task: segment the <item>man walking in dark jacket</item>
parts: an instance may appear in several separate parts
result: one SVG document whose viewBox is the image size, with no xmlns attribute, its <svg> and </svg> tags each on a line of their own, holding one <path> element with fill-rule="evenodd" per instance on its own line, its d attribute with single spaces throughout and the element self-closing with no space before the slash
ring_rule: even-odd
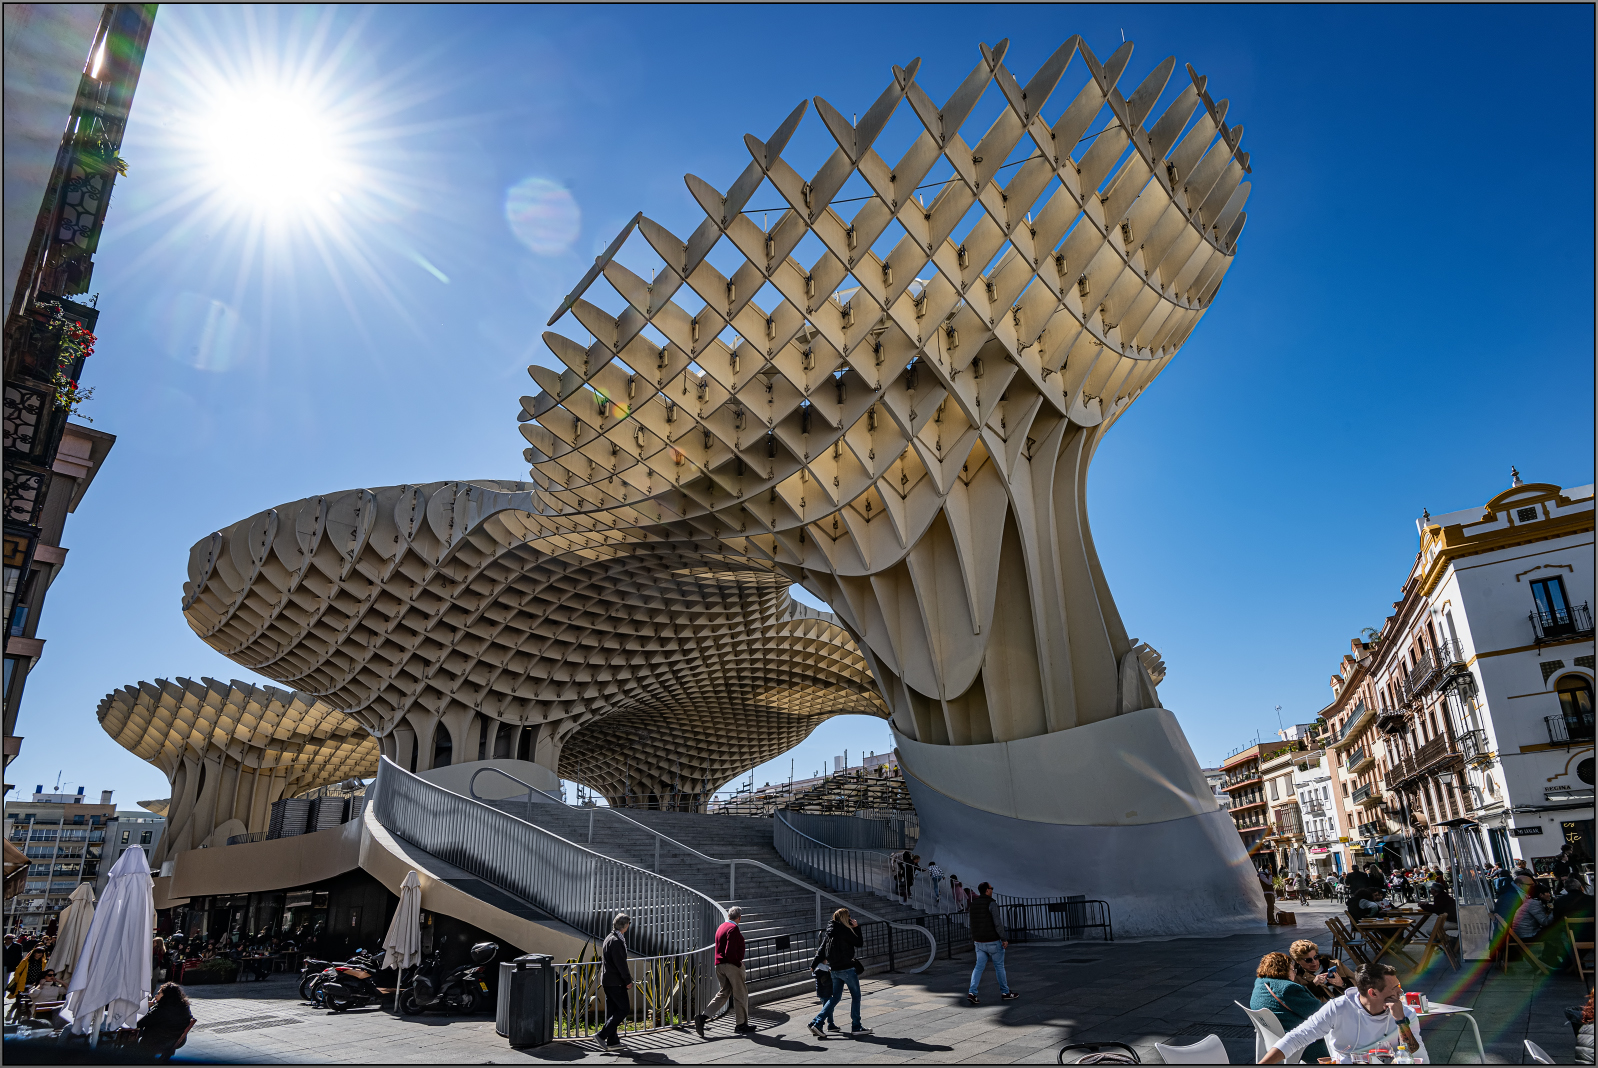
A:
<svg viewBox="0 0 1598 1068">
<path fill-rule="evenodd" d="M 718 994 L 702 1013 L 694 1018 L 694 1027 L 700 1038 L 705 1037 L 704 1030 L 707 1019 L 720 1011 L 730 998 L 735 1011 L 735 1032 L 754 1032 L 756 1028 L 748 1022 L 748 996 L 744 972 L 745 941 L 739 925 L 742 914 L 741 908 L 734 906 L 727 910 L 728 920 L 719 927 L 716 935 L 714 964 L 719 985 Z"/>
<path fill-rule="evenodd" d="M 626 913 L 618 913 L 614 919 L 612 933 L 606 937 L 601 948 L 601 972 L 600 979 L 606 1005 L 606 1018 L 604 1026 L 596 1037 L 604 1048 L 613 1050 L 621 1047 L 618 1030 L 629 1014 L 630 1006 L 630 989 L 633 985 L 628 962 L 628 949 L 624 937 L 632 922 Z"/>
<path fill-rule="evenodd" d="M 992 962 L 1001 993 L 1001 1001 L 1017 1000 L 1019 995 L 1009 990 L 1004 963 L 1004 950 L 1008 944 L 1005 930 L 996 912 L 992 885 L 983 881 L 978 888 L 978 895 L 970 904 L 970 928 L 975 951 L 975 963 L 971 977 L 967 999 L 972 1006 L 980 1004 L 978 994 L 981 977 L 988 963 Z"/>
</svg>

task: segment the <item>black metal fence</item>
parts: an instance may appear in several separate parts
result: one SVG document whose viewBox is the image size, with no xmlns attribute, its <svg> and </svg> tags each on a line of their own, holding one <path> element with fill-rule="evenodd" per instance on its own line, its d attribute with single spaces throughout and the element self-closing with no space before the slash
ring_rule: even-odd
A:
<svg viewBox="0 0 1598 1068">
<path fill-rule="evenodd" d="M 1024 899 L 999 896 L 1000 915 L 1011 942 L 1064 941 L 1084 939 L 1089 931 L 1098 931 L 1103 941 L 1114 941 L 1109 905 L 1106 901 L 1072 897 L 1061 899 Z"/>
<path fill-rule="evenodd" d="M 784 977 L 808 975 L 825 932 L 818 930 L 747 939 L 744 964 L 746 981 L 751 983 Z M 887 964 L 889 971 L 897 971 L 902 966 L 915 966 L 927 962 L 926 938 L 911 927 L 880 921 L 862 922 L 859 927 L 864 943 L 855 954 L 865 965 Z M 933 921 L 947 921 L 951 917 L 934 916 L 915 919 L 912 925 L 930 930 L 938 939 L 938 949 L 945 949 L 943 938 L 948 924 L 940 926 Z M 969 930 L 965 928 L 965 945 L 969 946 Z"/>
</svg>

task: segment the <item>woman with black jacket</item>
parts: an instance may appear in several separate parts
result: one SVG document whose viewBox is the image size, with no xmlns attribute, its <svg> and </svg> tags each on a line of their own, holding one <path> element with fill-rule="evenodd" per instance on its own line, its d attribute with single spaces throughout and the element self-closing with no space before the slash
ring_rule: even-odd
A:
<svg viewBox="0 0 1598 1068">
<path fill-rule="evenodd" d="M 160 989 L 149 1012 L 137 1022 L 138 1044 L 153 1055 L 156 1060 L 170 1061 L 176 1050 L 185 1043 L 187 1034 L 194 1022 L 187 997 L 179 984 L 167 982 Z"/>
<path fill-rule="evenodd" d="M 851 993 L 851 1034 L 868 1034 L 870 1030 L 862 1025 L 860 1014 L 859 962 L 855 958 L 855 951 L 864 945 L 858 922 L 853 920 L 847 908 L 839 908 L 833 915 L 828 931 L 813 962 L 813 970 L 825 962 L 830 969 L 832 978 L 832 994 L 822 1007 L 821 1012 L 809 1023 L 809 1028 L 816 1037 L 824 1040 L 826 1036 L 823 1023 L 837 1030 L 833 1020 L 834 1010 L 841 1000 L 845 986 Z"/>
</svg>

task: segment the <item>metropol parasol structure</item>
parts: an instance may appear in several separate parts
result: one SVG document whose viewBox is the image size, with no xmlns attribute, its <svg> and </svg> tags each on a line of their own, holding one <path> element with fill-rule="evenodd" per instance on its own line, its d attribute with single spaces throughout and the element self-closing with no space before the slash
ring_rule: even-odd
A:
<svg viewBox="0 0 1598 1068">
<path fill-rule="evenodd" d="M 1129 43 L 1102 62 L 1072 36 L 1024 83 L 1004 65 L 1007 42 L 988 48 L 946 102 L 933 102 L 908 63 L 854 121 L 818 97 L 812 109 L 836 147 L 808 178 L 781 154 L 812 106 L 802 102 L 765 140 L 745 136 L 750 162 L 726 189 L 686 176 L 705 218 L 685 238 L 638 214 L 561 303 L 543 337 L 560 368 L 529 367 L 537 392 L 520 400 L 529 482 L 463 481 L 332 492 L 271 508 L 201 540 L 192 550 L 182 607 L 196 634 L 227 657 L 332 709 L 413 772 L 481 758 L 519 758 L 600 790 L 615 803 L 696 808 L 731 777 L 790 748 L 827 716 L 856 712 L 888 718 L 922 824 L 921 854 L 1021 893 L 1115 897 L 1118 916 L 1160 909 L 1165 927 L 1260 919 L 1257 885 L 1231 820 L 1217 807 L 1175 717 L 1158 704 L 1163 662 L 1124 628 L 1096 555 L 1084 502 L 1089 463 L 1106 433 L 1174 357 L 1211 304 L 1237 249 L 1251 173 L 1240 135 L 1191 66 L 1172 94 L 1173 58 L 1125 92 Z M 665 265 L 646 280 L 616 258 L 636 233 Z M 795 582 L 832 608 L 821 613 L 789 599 Z M 992 92 L 1001 106 L 983 129 L 971 117 Z M 756 195 L 781 198 L 781 210 L 750 209 Z"/>
</svg>

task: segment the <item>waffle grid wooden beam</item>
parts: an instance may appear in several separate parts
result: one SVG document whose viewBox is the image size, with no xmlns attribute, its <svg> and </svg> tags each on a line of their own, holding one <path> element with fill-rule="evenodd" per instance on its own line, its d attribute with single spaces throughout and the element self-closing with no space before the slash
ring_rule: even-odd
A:
<svg viewBox="0 0 1598 1068">
<path fill-rule="evenodd" d="M 169 824 L 151 860 L 157 866 L 170 855 L 199 846 L 228 821 L 237 820 L 247 832 L 266 831 L 273 802 L 351 778 L 369 778 L 377 773 L 378 741 L 348 714 L 310 695 L 237 681 L 179 679 L 132 684 L 105 696 L 98 708 L 99 723 L 118 743 L 164 771 L 172 787 L 166 801 L 140 803 L 169 818 Z"/>
<path fill-rule="evenodd" d="M 339 707 L 381 740 L 381 752 L 416 770 L 489 757 L 530 759 L 617 798 L 673 799 L 692 808 L 735 774 L 783 752 L 828 716 L 843 713 L 886 714 L 862 656 L 834 617 L 790 601 L 787 581 L 761 561 L 691 541 L 614 542 L 585 522 L 551 515 L 526 483 L 464 482 L 345 491 L 286 504 L 221 530 L 192 549 L 183 610 L 206 643 L 247 667 Z M 652 723 L 652 741 L 637 738 L 641 720 Z"/>
<path fill-rule="evenodd" d="M 529 368 L 541 392 L 521 399 L 531 483 L 477 481 L 355 490 L 284 504 L 195 545 L 183 608 L 196 632 L 235 661 L 350 711 L 402 765 L 521 755 L 617 797 L 703 796 L 733 775 L 788 748 L 822 718 L 847 711 L 889 716 L 902 737 L 945 746 L 1019 740 L 1157 706 L 1158 654 L 1125 634 L 1097 561 L 1083 503 L 1087 464 L 1106 430 L 1170 360 L 1209 306 L 1235 251 L 1249 185 L 1240 136 L 1194 71 L 1160 117 L 1144 125 L 1175 68 L 1170 59 L 1123 96 L 1130 44 L 1102 63 L 1073 36 L 1024 85 L 1004 66 L 1005 42 L 989 49 L 941 108 L 916 83 L 918 61 L 905 66 L 855 123 L 817 97 L 814 108 L 838 148 L 807 181 L 781 155 L 810 106 L 801 103 L 768 139 L 745 138 L 751 161 L 725 194 L 690 174 L 686 183 L 707 217 L 685 241 L 640 214 L 630 222 L 550 320 L 572 313 L 593 340 L 544 334 L 563 370 Z M 916 125 L 908 149 L 891 164 L 872 147 L 902 104 Z M 647 282 L 615 258 L 637 233 L 666 266 Z M 837 612 L 807 614 L 787 599 L 787 584 L 799 581 Z M 984 131 L 965 128 L 984 92 L 1000 94 L 1001 112 Z M 759 227 L 748 205 L 758 192 L 787 204 Z M 615 293 L 613 316 L 585 296 L 602 279 Z M 741 264 L 725 275 L 711 263 L 730 247 Z M 850 181 L 870 190 L 863 199 L 841 196 Z M 1057 91 L 1074 69 L 1081 89 Z"/>
<path fill-rule="evenodd" d="M 1161 116 L 1145 126 L 1176 65 L 1168 58 L 1126 96 L 1117 85 L 1132 53 L 1128 43 L 1102 63 L 1073 36 L 1023 85 L 1002 63 L 1008 43 L 982 47 L 977 65 L 941 107 L 916 84 L 919 60 L 894 69 L 891 83 L 855 123 L 818 96 L 814 109 L 838 147 L 807 181 L 781 155 L 809 106 L 801 103 L 766 141 L 745 137 L 752 160 L 725 193 L 691 174 L 685 180 L 707 217 L 686 240 L 637 215 L 550 319 L 552 326 L 569 311 L 593 338 L 586 345 L 551 330 L 544 340 L 565 369 L 528 368 L 542 392 L 522 399 L 526 454 L 543 516 L 617 545 L 691 541 L 764 563 L 826 600 L 858 639 L 902 736 L 936 744 L 977 744 L 1034 737 L 1158 705 L 1159 655 L 1126 634 L 1097 560 L 1083 502 L 1088 464 L 1105 432 L 1170 361 L 1210 305 L 1235 252 L 1250 186 L 1241 137 L 1194 70 Z M 872 146 L 903 104 L 921 129 L 897 161 L 884 160 Z M 636 230 L 665 266 L 647 282 L 615 258 Z M 985 131 L 965 129 L 979 98 L 995 89 L 1004 106 Z M 766 228 L 746 209 L 758 191 L 786 202 Z M 614 316 L 585 296 L 602 277 L 616 295 Z M 711 263 L 724 238 L 742 261 L 729 275 Z M 811 236 L 820 254 L 801 263 L 795 251 Z M 839 197 L 857 175 L 870 193 Z M 943 164 L 935 194 L 915 194 Z M 1058 91 L 1073 68 L 1082 88 Z"/>
</svg>

